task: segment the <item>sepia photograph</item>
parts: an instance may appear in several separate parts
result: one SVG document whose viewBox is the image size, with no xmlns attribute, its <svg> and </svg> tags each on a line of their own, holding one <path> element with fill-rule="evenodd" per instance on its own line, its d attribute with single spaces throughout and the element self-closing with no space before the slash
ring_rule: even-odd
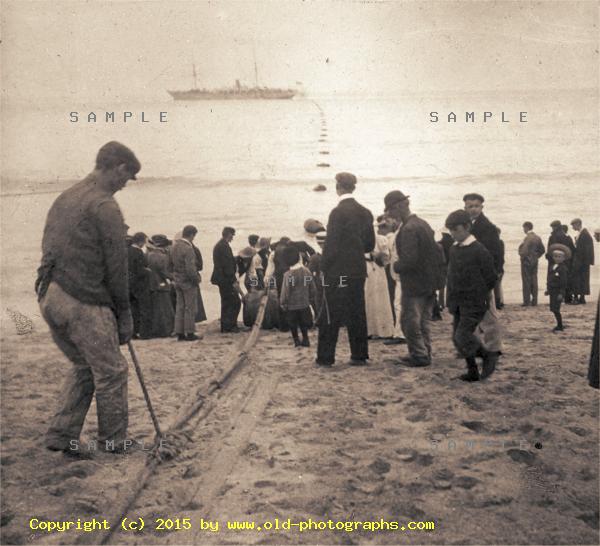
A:
<svg viewBox="0 0 600 546">
<path fill-rule="evenodd" d="M 317 545 L 596 545 L 600 543 L 600 404 L 599 389 L 600 201 L 600 2 L 587 0 L 0 0 L 0 545 L 68 545 Z"/>
</svg>

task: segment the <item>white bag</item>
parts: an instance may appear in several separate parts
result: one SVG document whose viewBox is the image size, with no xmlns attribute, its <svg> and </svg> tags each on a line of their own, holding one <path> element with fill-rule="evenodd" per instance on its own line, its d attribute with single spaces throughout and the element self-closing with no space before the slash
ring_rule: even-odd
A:
<svg viewBox="0 0 600 546">
<path fill-rule="evenodd" d="M 500 314 L 496 307 L 493 289 L 488 296 L 489 306 L 482 320 L 477 327 L 475 334 L 479 337 L 484 348 L 489 352 L 501 352 L 502 348 L 502 339 L 503 335 L 502 328 L 500 321 Z"/>
</svg>

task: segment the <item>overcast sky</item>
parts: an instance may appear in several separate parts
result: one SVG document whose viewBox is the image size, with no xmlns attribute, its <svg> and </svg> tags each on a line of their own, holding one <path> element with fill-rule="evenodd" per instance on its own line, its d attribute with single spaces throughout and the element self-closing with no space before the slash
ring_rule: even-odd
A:
<svg viewBox="0 0 600 546">
<path fill-rule="evenodd" d="M 493 1 L 428 2 L 328 0 L 314 1 L 295 0 L 220 2 L 159 0 L 154 2 L 2 1 L 2 86 L 5 97 L 31 101 L 47 97 L 77 100 L 114 100 L 137 98 L 168 98 L 164 89 L 185 89 L 191 86 L 191 64 L 196 63 L 199 85 L 209 87 L 232 84 L 236 78 L 251 84 L 254 80 L 253 55 L 258 61 L 260 84 L 286 86 L 302 81 L 309 93 L 372 93 L 563 88 L 598 87 L 598 5 L 597 1 L 529 2 Z"/>
</svg>

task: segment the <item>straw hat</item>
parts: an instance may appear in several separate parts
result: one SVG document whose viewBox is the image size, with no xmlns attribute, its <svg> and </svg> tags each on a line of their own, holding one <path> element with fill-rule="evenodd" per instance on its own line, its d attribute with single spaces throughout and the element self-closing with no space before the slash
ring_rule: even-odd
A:
<svg viewBox="0 0 600 546">
<path fill-rule="evenodd" d="M 553 251 L 560 251 L 564 253 L 566 257 L 566 260 L 571 259 L 572 253 L 570 249 L 565 245 L 559 243 L 555 243 L 555 244 L 550 245 L 548 249 L 548 253 L 551 255 Z"/>
</svg>

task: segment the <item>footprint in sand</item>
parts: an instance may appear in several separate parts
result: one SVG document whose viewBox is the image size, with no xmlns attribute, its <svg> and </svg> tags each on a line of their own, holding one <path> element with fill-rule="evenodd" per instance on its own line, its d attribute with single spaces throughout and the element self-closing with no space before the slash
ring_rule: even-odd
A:
<svg viewBox="0 0 600 546">
<path fill-rule="evenodd" d="M 599 512 L 598 511 L 582 514 L 575 517 L 582 521 L 586 524 L 593 529 L 598 530 L 599 528 Z"/>
<path fill-rule="evenodd" d="M 391 465 L 385 460 L 381 458 L 378 458 L 367 467 L 377 474 L 382 475 L 388 473 L 391 469 Z"/>
<path fill-rule="evenodd" d="M 454 486 L 464 489 L 469 490 L 476 486 L 481 481 L 476 478 L 468 476 L 460 476 L 453 479 L 452 482 Z"/>
<path fill-rule="evenodd" d="M 477 432 L 481 432 L 487 429 L 484 423 L 480 421 L 463 421 L 462 420 L 461 425 L 469 429 L 470 430 Z"/>
<path fill-rule="evenodd" d="M 397 521 L 410 520 L 418 520 L 422 518 L 426 515 L 424 511 L 420 509 L 417 505 L 408 501 L 398 501 L 400 502 L 393 503 L 391 507 L 391 514 Z"/>
<path fill-rule="evenodd" d="M 590 431 L 581 427 L 575 426 L 571 426 L 573 427 L 567 427 L 567 431 L 568 430 L 572 432 L 581 437 L 585 437 L 589 435 Z"/>
<path fill-rule="evenodd" d="M 535 453 L 530 452 L 525 450 L 515 449 L 510 449 L 506 452 L 512 460 L 516 462 L 521 463 L 528 465 L 531 465 L 535 463 L 537 457 L 536 457 Z"/>
<path fill-rule="evenodd" d="M 485 405 L 482 403 L 467 396 L 464 396 L 459 399 L 466 405 L 471 409 L 477 411 L 482 411 L 485 409 Z"/>
<path fill-rule="evenodd" d="M 418 422 L 425 421 L 429 419 L 427 414 L 425 413 L 416 413 L 418 414 L 414 414 L 406 416 L 405 419 L 410 422 Z"/>
<path fill-rule="evenodd" d="M 261 480 L 254 482 L 254 484 L 253 484 L 255 488 L 261 488 L 274 487 L 277 485 L 276 482 L 268 480 Z"/>
<path fill-rule="evenodd" d="M 401 448 L 394 450 L 398 455 L 398 459 L 403 462 L 410 462 L 414 461 L 417 456 L 417 452 L 412 449 L 408 448 Z"/>
</svg>

